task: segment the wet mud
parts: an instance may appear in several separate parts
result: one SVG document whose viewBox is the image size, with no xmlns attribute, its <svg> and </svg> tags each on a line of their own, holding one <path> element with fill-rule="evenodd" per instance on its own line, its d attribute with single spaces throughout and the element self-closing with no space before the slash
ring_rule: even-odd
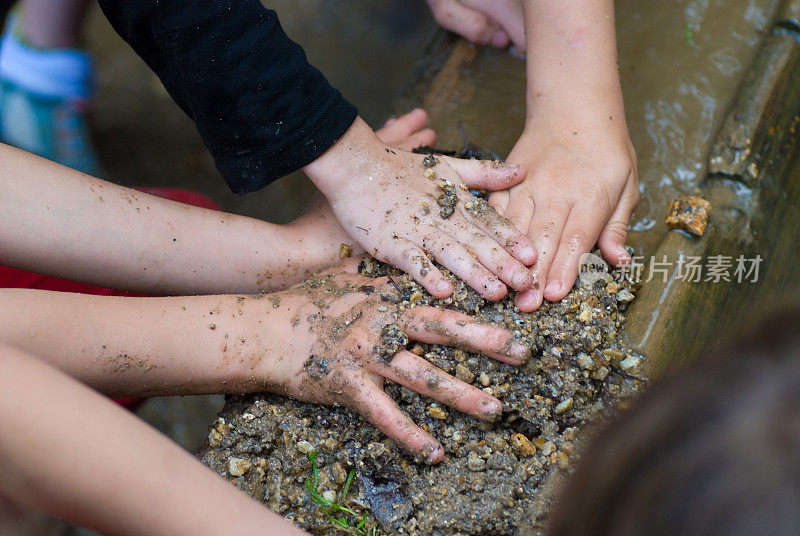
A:
<svg viewBox="0 0 800 536">
<path fill-rule="evenodd" d="M 481 355 L 444 346 L 411 342 L 389 325 L 382 337 L 387 356 L 403 346 L 450 374 L 501 399 L 504 411 L 494 423 L 482 422 L 389 381 L 384 389 L 413 420 L 443 443 L 445 459 L 435 467 L 417 462 L 352 410 L 340 407 L 324 407 L 269 394 L 231 397 L 210 430 L 208 440 L 199 453 L 201 460 L 239 488 L 316 535 L 346 533 L 326 515 L 320 501 L 333 501 L 353 511 L 353 528 L 366 513 L 364 529 L 382 534 L 445 535 L 495 535 L 536 534 L 559 488 L 558 483 L 580 457 L 581 444 L 593 425 L 612 415 L 619 406 L 625 404 L 645 385 L 643 358 L 625 347 L 619 337 L 625 311 L 636 290 L 617 271 L 584 279 L 559 303 L 547 303 L 535 313 L 521 313 L 513 306 L 513 295 L 499 302 L 488 302 L 449 274 L 456 290 L 453 296 L 442 301 L 433 298 L 408 276 L 372 259 L 361 262 L 360 273 L 372 277 L 390 275 L 400 296 L 400 307 L 435 305 L 462 311 L 484 322 L 504 326 L 532 350 L 532 357 L 520 368 Z M 322 369 L 325 365 L 312 355 L 308 366 Z M 350 472 L 354 475 L 343 494 Z"/>
</svg>

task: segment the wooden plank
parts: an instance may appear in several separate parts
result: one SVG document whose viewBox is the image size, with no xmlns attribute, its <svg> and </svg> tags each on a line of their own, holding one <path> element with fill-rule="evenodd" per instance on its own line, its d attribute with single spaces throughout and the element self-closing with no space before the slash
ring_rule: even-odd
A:
<svg viewBox="0 0 800 536">
<path fill-rule="evenodd" d="M 646 282 L 629 311 L 625 332 L 630 342 L 650 358 L 649 373 L 656 376 L 691 359 L 699 348 L 712 343 L 744 320 L 780 306 L 782 301 L 797 300 L 799 289 L 796 266 L 800 259 L 795 241 L 800 229 L 800 160 L 796 152 L 800 117 L 800 42 L 776 21 L 772 33 L 757 56 L 712 147 L 709 163 L 709 175 L 701 187 L 701 194 L 712 202 L 712 217 L 706 234 L 698 239 L 677 231 L 670 232 L 657 249 L 655 260 L 667 259 L 673 265 L 665 277 Z M 688 281 L 682 278 L 676 262 L 683 255 L 708 259 L 716 254 L 732 258 L 761 259 L 760 280 L 756 283 L 729 281 Z"/>
</svg>

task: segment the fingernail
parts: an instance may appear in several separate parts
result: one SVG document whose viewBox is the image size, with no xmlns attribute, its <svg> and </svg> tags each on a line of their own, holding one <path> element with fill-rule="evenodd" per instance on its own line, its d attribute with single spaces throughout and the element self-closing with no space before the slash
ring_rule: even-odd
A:
<svg viewBox="0 0 800 536">
<path fill-rule="evenodd" d="M 488 397 L 484 397 L 477 404 L 479 412 L 488 417 L 494 420 L 498 418 L 502 412 L 502 406 L 500 402 L 496 399 Z"/>
<path fill-rule="evenodd" d="M 524 359 L 530 356 L 531 352 L 530 347 L 521 343 L 517 342 L 512 342 L 509 348 L 509 354 L 515 357 L 520 357 L 518 358 Z"/>
<path fill-rule="evenodd" d="M 551 295 L 560 292 L 562 286 L 560 280 L 553 280 L 548 283 L 545 288 L 545 295 Z"/>
<path fill-rule="evenodd" d="M 505 32 L 501 31 L 497 31 L 493 36 L 491 40 L 492 46 L 496 47 L 500 47 L 505 46 L 508 42 L 508 38 Z"/>
<path fill-rule="evenodd" d="M 494 300 L 494 301 L 499 300 L 506 296 L 508 290 L 505 284 L 499 281 L 497 281 L 484 286 L 484 291 L 485 295 L 484 296 L 485 299 Z"/>
<path fill-rule="evenodd" d="M 537 252 L 534 246 L 525 243 L 517 240 L 512 244 L 512 249 L 517 251 L 517 253 L 513 255 L 521 262 L 527 266 L 532 265 L 535 261 L 537 256 Z"/>
<path fill-rule="evenodd" d="M 436 282 L 435 287 L 438 293 L 443 294 L 447 293 L 449 295 L 452 291 L 452 287 L 448 281 L 444 280 L 440 280 Z"/>
<path fill-rule="evenodd" d="M 442 460 L 443 454 L 443 449 L 439 444 L 435 444 L 430 446 L 430 451 L 427 458 L 428 463 L 435 464 Z"/>
</svg>

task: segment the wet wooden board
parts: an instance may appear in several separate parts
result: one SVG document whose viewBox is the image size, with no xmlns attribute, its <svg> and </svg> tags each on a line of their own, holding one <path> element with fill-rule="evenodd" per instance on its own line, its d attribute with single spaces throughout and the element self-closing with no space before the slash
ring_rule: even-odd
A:
<svg viewBox="0 0 800 536">
<path fill-rule="evenodd" d="M 713 204 L 712 214 L 708 230 L 700 240 L 677 231 L 669 233 L 657 250 L 655 258 L 672 260 L 674 268 L 663 277 L 646 283 L 629 311 L 626 332 L 630 342 L 650 358 L 650 373 L 656 376 L 691 359 L 704 347 L 710 346 L 742 325 L 772 310 L 797 302 L 800 295 L 797 237 L 800 232 L 800 159 L 796 153 L 800 117 L 800 35 L 793 18 L 800 12 L 800 1 L 792 0 L 782 4 L 772 29 L 739 89 L 731 109 L 711 149 L 707 178 L 701 186 L 701 194 Z M 760 259 L 758 280 L 731 276 L 730 280 L 692 282 L 681 277 L 676 261 L 681 255 L 708 259 L 713 256 L 730 257 L 734 267 L 740 257 L 751 266 Z"/>
</svg>

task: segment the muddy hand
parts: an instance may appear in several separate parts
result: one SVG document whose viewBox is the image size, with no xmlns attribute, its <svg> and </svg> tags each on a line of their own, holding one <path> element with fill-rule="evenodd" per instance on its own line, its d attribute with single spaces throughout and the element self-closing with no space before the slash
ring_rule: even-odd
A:
<svg viewBox="0 0 800 536">
<path fill-rule="evenodd" d="M 307 250 L 308 264 L 315 272 L 339 263 L 342 255 L 360 255 L 365 252 L 340 225 L 326 198 L 317 192 L 309 202 L 302 215 L 288 225 L 298 235 L 298 242 Z M 434 144 L 437 136 L 432 129 L 425 127 L 428 117 L 424 110 L 417 108 L 407 113 L 388 120 L 382 128 L 376 131 L 376 135 L 386 144 L 397 148 L 410 150 L 420 146 Z M 302 278 L 306 278 L 308 274 L 300 274 Z M 346 245 L 350 249 L 343 249 L 342 244 Z"/>
<path fill-rule="evenodd" d="M 520 364 L 529 354 L 529 349 L 513 339 L 511 333 L 498 327 L 480 324 L 470 317 L 454 311 L 421 306 L 403 311 L 380 296 L 398 292 L 385 278 L 366 278 L 353 273 L 357 265 L 356 260 L 279 294 L 281 306 L 291 313 L 291 327 L 285 336 L 287 343 L 284 362 L 269 373 L 277 389 L 298 400 L 350 406 L 409 452 L 434 464 L 442 459 L 443 451 L 439 442 L 413 423 L 383 390 L 384 379 L 388 379 L 479 419 L 490 421 L 498 419 L 502 410 L 500 401 L 478 389 L 453 377 L 406 349 L 409 340 L 457 346 L 484 354 L 507 363 Z"/>
<path fill-rule="evenodd" d="M 362 120 L 358 119 L 348 132 L 324 155 L 304 169 L 328 199 L 340 223 L 368 253 L 407 272 L 436 297 L 445 298 L 453 293 L 452 286 L 432 263 L 432 259 L 449 269 L 487 299 L 498 300 L 507 294 L 506 285 L 520 292 L 531 287 L 532 277 L 527 267 L 535 261 L 536 253 L 531 240 L 489 206 L 469 194 L 469 188 L 504 189 L 518 183 L 524 174 L 520 167 L 484 161 L 462 160 L 444 157 L 428 157 L 394 149 L 382 143 Z"/>
<path fill-rule="evenodd" d="M 428 4 L 435 19 L 442 27 L 460 35 L 472 42 L 483 45 L 497 47 L 505 47 L 511 42 L 522 52 L 525 48 L 525 37 L 522 4 L 520 0 L 428 0 Z"/>
</svg>

